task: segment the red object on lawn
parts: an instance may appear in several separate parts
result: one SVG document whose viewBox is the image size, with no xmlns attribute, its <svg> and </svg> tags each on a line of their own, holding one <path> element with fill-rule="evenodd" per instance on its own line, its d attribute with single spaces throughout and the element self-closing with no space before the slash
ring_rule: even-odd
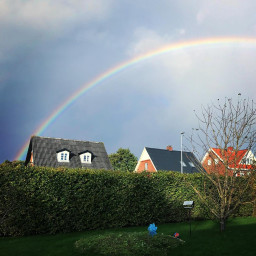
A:
<svg viewBox="0 0 256 256">
<path fill-rule="evenodd" d="M 176 238 L 180 237 L 179 236 L 179 233 L 176 232 L 176 234 L 175 232 L 173 236 Z"/>
</svg>

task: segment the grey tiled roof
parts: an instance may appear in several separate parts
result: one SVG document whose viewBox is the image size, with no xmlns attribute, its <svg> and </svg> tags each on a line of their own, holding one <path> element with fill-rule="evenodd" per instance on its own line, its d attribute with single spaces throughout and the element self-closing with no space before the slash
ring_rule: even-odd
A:
<svg viewBox="0 0 256 256">
<path fill-rule="evenodd" d="M 150 148 L 146 147 L 146 149 L 149 155 L 157 170 L 170 171 L 174 171 L 181 172 L 181 151 L 171 151 L 162 149 Z M 183 150 L 182 155 L 182 159 L 186 166 L 183 166 L 183 173 L 194 173 L 199 171 L 195 167 L 191 166 L 191 162 L 192 162 L 196 163 L 200 165 L 200 164 L 195 157 L 193 153 L 189 152 L 184 152 Z"/>
<path fill-rule="evenodd" d="M 43 137 L 37 136 L 33 136 L 30 141 L 29 148 L 27 154 L 25 164 L 28 164 L 30 160 L 31 154 L 33 151 L 34 166 L 41 166 L 58 167 L 63 166 L 73 168 L 78 168 L 101 169 L 112 169 L 105 147 L 102 142 L 97 142 L 83 141 L 73 140 L 54 138 Z M 62 150 L 66 150 L 70 151 L 70 157 L 69 162 L 57 162 L 57 152 L 60 152 Z M 92 159 L 91 164 L 85 163 L 81 163 L 79 154 L 89 151 L 92 155 Z"/>
</svg>

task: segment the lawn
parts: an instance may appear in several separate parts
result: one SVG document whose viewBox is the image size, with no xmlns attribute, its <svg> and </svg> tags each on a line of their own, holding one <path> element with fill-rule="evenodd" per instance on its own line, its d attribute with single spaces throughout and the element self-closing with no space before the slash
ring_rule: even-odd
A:
<svg viewBox="0 0 256 256">
<path fill-rule="evenodd" d="M 256 246 L 255 242 L 256 234 L 256 218 L 249 217 L 247 218 L 238 218 L 232 219 L 228 222 L 226 230 L 224 233 L 220 233 L 218 224 L 211 221 L 196 221 L 192 222 L 192 236 L 189 235 L 189 227 L 188 223 L 174 223 L 158 225 L 158 233 L 171 234 L 178 231 L 181 235 L 181 238 L 186 241 L 184 245 L 174 249 L 170 255 L 180 256 L 181 255 L 201 255 L 208 256 L 212 255 L 216 256 L 221 255 L 230 256 L 239 255 L 244 255 L 248 256 L 252 255 L 256 255 Z M 0 255 L 3 256 L 26 256 L 47 256 L 71 256 L 81 255 L 74 249 L 74 243 L 81 238 L 91 236 L 97 234 L 101 234 L 111 232 L 141 232 L 147 230 L 147 227 L 136 227 L 132 228 L 127 228 L 96 231 L 78 232 L 74 233 L 53 235 L 43 235 L 27 237 L 13 238 L 0 238 Z"/>
</svg>

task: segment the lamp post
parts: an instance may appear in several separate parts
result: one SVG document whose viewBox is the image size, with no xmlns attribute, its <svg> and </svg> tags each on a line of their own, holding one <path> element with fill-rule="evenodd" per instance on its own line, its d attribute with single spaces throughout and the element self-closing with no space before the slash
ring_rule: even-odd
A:
<svg viewBox="0 0 256 256">
<path fill-rule="evenodd" d="M 181 132 L 181 174 L 183 174 L 183 161 L 182 148 L 182 138 L 185 132 Z"/>
</svg>

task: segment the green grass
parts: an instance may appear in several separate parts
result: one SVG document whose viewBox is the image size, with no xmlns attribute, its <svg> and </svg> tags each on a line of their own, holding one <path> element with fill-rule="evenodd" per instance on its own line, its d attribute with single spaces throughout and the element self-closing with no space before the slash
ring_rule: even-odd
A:
<svg viewBox="0 0 256 256">
<path fill-rule="evenodd" d="M 170 235 L 166 235 L 162 233 L 152 236 L 154 237 L 149 236 L 147 231 L 143 232 L 133 232 L 111 233 L 100 235 L 92 236 L 78 240 L 75 244 L 76 248 L 84 255 L 95 255 L 95 254 L 107 256 L 131 256 L 138 255 L 142 256 L 155 255 L 168 256 L 172 249 L 183 244 L 180 239 L 173 239 Z"/>
<path fill-rule="evenodd" d="M 182 239 L 186 241 L 184 245 L 178 247 L 173 249 L 171 255 L 179 256 L 180 255 L 213 256 L 223 255 L 227 256 L 244 255 L 249 256 L 256 255 L 256 246 L 255 242 L 256 232 L 256 218 L 249 217 L 247 218 L 240 218 L 232 219 L 228 222 L 226 230 L 223 234 L 219 232 L 219 225 L 211 221 L 200 221 L 192 222 L 192 237 L 189 236 L 189 227 L 188 223 L 175 223 L 159 225 L 156 223 L 158 227 L 158 233 L 171 234 L 175 232 L 179 232 Z M 44 235 L 28 237 L 12 238 L 0 238 L 0 255 L 3 256 L 30 256 L 34 255 L 39 256 L 71 256 L 81 255 L 74 247 L 75 242 L 84 237 L 89 237 L 93 235 L 99 235 L 116 232 L 142 232 L 148 229 L 145 227 L 136 227 L 134 228 L 130 228 L 116 229 L 97 231 L 78 232 L 76 233 L 52 235 L 53 236 Z"/>
</svg>

